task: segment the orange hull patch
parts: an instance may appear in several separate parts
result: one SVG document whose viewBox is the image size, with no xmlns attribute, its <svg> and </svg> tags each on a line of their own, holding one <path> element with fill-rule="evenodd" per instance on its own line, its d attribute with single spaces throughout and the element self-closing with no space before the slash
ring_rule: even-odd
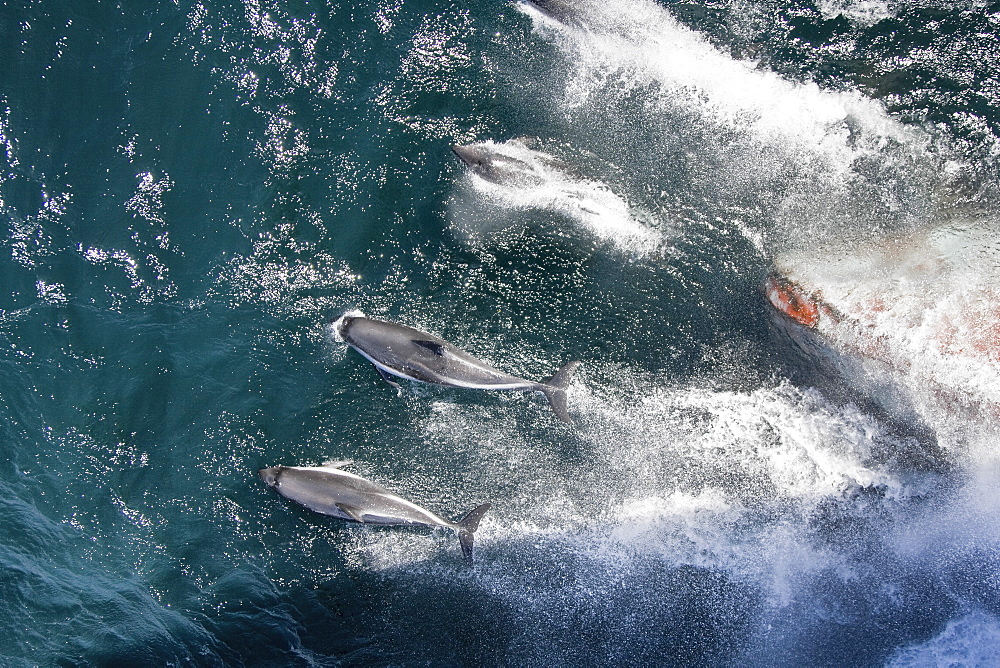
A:
<svg viewBox="0 0 1000 668">
<path fill-rule="evenodd" d="M 775 309 L 802 325 L 812 328 L 816 327 L 819 322 L 819 308 L 816 302 L 793 283 L 776 276 L 771 276 L 765 286 L 765 291 L 770 302 Z"/>
</svg>

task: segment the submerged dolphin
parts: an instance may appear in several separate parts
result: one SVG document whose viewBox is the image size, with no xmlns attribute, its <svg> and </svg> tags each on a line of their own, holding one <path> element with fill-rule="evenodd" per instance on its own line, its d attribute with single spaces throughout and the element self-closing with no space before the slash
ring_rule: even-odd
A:
<svg viewBox="0 0 1000 668">
<path fill-rule="evenodd" d="M 482 504 L 470 512 L 460 522 L 451 522 L 392 493 L 375 483 L 343 470 L 350 461 L 341 461 L 317 467 L 300 467 L 276 466 L 259 470 L 259 474 L 266 484 L 276 489 L 281 495 L 317 512 L 342 519 L 368 524 L 391 525 L 413 525 L 448 528 L 457 531 L 463 554 L 471 562 L 475 532 L 483 515 L 490 509 L 491 503 Z"/>
<path fill-rule="evenodd" d="M 579 14 L 577 4 L 570 0 L 523 0 L 523 4 L 534 8 L 540 12 L 558 21 L 568 24 L 575 24 L 579 23 Z"/>
<path fill-rule="evenodd" d="M 578 151 L 564 144 L 553 145 L 535 137 L 517 137 L 503 142 L 485 141 L 451 147 L 453 152 L 473 176 L 469 184 L 480 197 L 502 209 L 519 211 L 530 209 L 550 212 L 573 223 L 578 227 L 628 252 L 638 254 L 659 254 L 664 243 L 663 232 L 657 229 L 655 217 L 641 209 L 632 206 L 599 176 L 615 169 L 595 156 L 584 151 Z"/>
<path fill-rule="evenodd" d="M 545 382 L 532 381 L 504 373 L 437 336 L 406 326 L 360 316 L 345 315 L 334 323 L 335 330 L 345 342 L 374 364 L 384 380 L 397 387 L 391 376 L 454 387 L 493 390 L 537 391 L 544 394 L 557 417 L 568 424 L 572 422 L 567 409 L 566 391 L 580 362 L 574 361 L 567 363 Z"/>
</svg>

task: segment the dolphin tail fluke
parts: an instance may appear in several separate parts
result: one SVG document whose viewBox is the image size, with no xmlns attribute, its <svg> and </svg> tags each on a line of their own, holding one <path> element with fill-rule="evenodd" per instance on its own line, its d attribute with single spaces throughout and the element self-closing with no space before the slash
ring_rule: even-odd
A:
<svg viewBox="0 0 1000 668">
<path fill-rule="evenodd" d="M 573 423 L 568 412 L 566 390 L 570 384 L 575 373 L 581 362 L 577 361 L 572 361 L 563 366 L 549 379 L 542 385 L 541 390 L 545 395 L 551 407 L 559 419 L 567 423 Z"/>
<path fill-rule="evenodd" d="M 486 503 L 479 506 L 470 512 L 458 523 L 458 533 L 461 547 L 464 555 L 467 561 L 472 562 L 472 556 L 474 540 L 474 533 L 478 528 L 479 522 L 485 514 L 491 507 L 491 503 Z"/>
</svg>

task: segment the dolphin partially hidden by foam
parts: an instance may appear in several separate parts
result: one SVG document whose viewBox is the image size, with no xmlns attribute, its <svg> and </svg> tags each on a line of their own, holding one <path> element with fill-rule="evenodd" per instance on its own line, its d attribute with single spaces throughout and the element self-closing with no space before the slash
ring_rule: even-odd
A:
<svg viewBox="0 0 1000 668">
<path fill-rule="evenodd" d="M 527 6 L 532 7 L 542 13 L 560 22 L 571 25 L 580 23 L 578 9 L 575 3 L 571 0 L 523 0 L 523 4 Z"/>
<path fill-rule="evenodd" d="M 478 506 L 458 522 L 452 522 L 388 491 L 382 486 L 341 469 L 351 461 L 341 461 L 315 467 L 276 466 L 259 470 L 259 474 L 266 484 L 277 490 L 279 494 L 316 512 L 338 518 L 367 524 L 390 525 L 411 525 L 447 528 L 457 532 L 464 557 L 471 562 L 475 533 L 482 517 L 492 506 L 488 503 Z"/>
<path fill-rule="evenodd" d="M 546 148 L 543 140 L 531 137 L 517 137 L 501 143 L 488 140 L 469 144 L 452 146 L 452 150 L 473 177 L 468 183 L 480 197 L 500 208 L 519 211 L 533 209 L 550 212 L 567 219 L 580 229 L 611 243 L 619 249 L 639 255 L 660 254 L 664 242 L 663 233 L 654 217 L 640 208 L 633 207 L 607 183 L 597 177 L 586 176 L 585 172 L 605 173 L 613 168 L 590 154 L 577 151 L 565 145 L 552 146 L 553 152 Z M 568 155 L 572 158 L 570 163 L 560 155 Z"/>
<path fill-rule="evenodd" d="M 545 175 L 539 172 L 538 165 L 504 151 L 504 146 L 490 143 L 459 145 L 452 145 L 452 152 L 474 173 L 487 181 L 501 185 L 520 186 L 539 186 L 545 182 Z M 545 154 L 537 151 L 531 151 L 529 155 L 538 163 L 550 162 L 554 165 L 555 161 Z"/>
<path fill-rule="evenodd" d="M 342 339 L 372 363 L 385 381 L 396 387 L 393 376 L 446 386 L 488 390 L 538 391 L 544 394 L 557 417 L 564 422 L 572 423 L 567 407 L 566 391 L 580 362 L 574 361 L 567 363 L 545 382 L 537 382 L 504 373 L 459 348 L 436 336 L 411 327 L 355 315 L 345 315 L 334 323 L 335 330 Z"/>
</svg>

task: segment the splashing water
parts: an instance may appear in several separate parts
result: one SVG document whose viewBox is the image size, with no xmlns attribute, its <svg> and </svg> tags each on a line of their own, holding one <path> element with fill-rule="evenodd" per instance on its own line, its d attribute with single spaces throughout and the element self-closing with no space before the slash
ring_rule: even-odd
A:
<svg viewBox="0 0 1000 668">
<path fill-rule="evenodd" d="M 389 664 L 480 665 L 910 665 L 942 660 L 988 663 L 997 643 L 997 427 L 983 407 L 995 402 L 997 108 L 996 18 L 978 2 L 575 2 L 561 21 L 520 3 L 485 9 L 439 0 L 328 5 L 200 0 L 192 4 L 10 7 L 3 56 L 13 74 L 0 82 L 0 207 L 9 233 L 0 243 L 0 495 L 4 509 L 0 539 L 0 664 L 275 665 Z M 586 360 L 568 398 L 575 429 L 552 420 L 544 401 L 411 384 L 394 393 L 328 329 L 331 317 L 356 310 L 439 333 L 519 376 L 540 377 L 566 359 Z M 358 471 L 439 514 L 494 502 L 477 535 L 477 566 L 467 569 L 446 532 L 346 525 L 268 495 L 255 471 L 278 463 L 313 464 L 332 459 L 355 459 Z M 815 323 L 776 328 L 761 285 L 772 269 L 814 302 Z M 462 173 L 448 147 L 473 143 L 510 159 L 522 173 L 514 184 Z M 978 216 L 944 215 L 953 203 Z M 854 375 L 846 385 L 823 362 Z"/>
<path fill-rule="evenodd" d="M 501 174 L 486 178 L 474 175 L 469 178 L 470 186 L 486 205 L 520 212 L 534 210 L 550 211 L 568 218 L 601 240 L 611 242 L 616 248 L 637 255 L 649 255 L 659 251 L 664 239 L 648 215 L 629 207 L 628 203 L 604 183 L 575 175 L 572 167 L 556 156 L 532 147 L 533 141 L 526 139 L 513 139 L 501 144 L 490 142 L 470 145 L 470 149 L 488 154 L 493 162 L 503 161 L 505 165 Z M 478 208 L 468 202 L 454 202 L 452 216 L 453 224 L 467 234 L 473 234 L 473 226 L 478 224 L 473 212 Z M 479 230 L 495 227 L 486 222 Z"/>
<path fill-rule="evenodd" d="M 909 396 L 926 411 L 944 408 L 946 422 L 954 420 L 956 410 L 964 410 L 976 421 L 996 419 L 1000 413 L 1000 302 L 997 287 L 1000 276 L 1000 246 L 992 229 L 975 223 L 954 223 L 902 237 L 896 236 L 874 242 L 820 248 L 778 258 L 775 265 L 779 281 L 790 280 L 789 290 L 798 294 L 803 305 L 813 305 L 815 319 L 789 318 L 798 325 L 814 329 L 830 344 L 848 354 L 871 360 L 864 370 L 869 375 L 886 376 L 906 388 Z M 773 283 L 771 300 L 781 310 L 780 285 Z"/>
</svg>

